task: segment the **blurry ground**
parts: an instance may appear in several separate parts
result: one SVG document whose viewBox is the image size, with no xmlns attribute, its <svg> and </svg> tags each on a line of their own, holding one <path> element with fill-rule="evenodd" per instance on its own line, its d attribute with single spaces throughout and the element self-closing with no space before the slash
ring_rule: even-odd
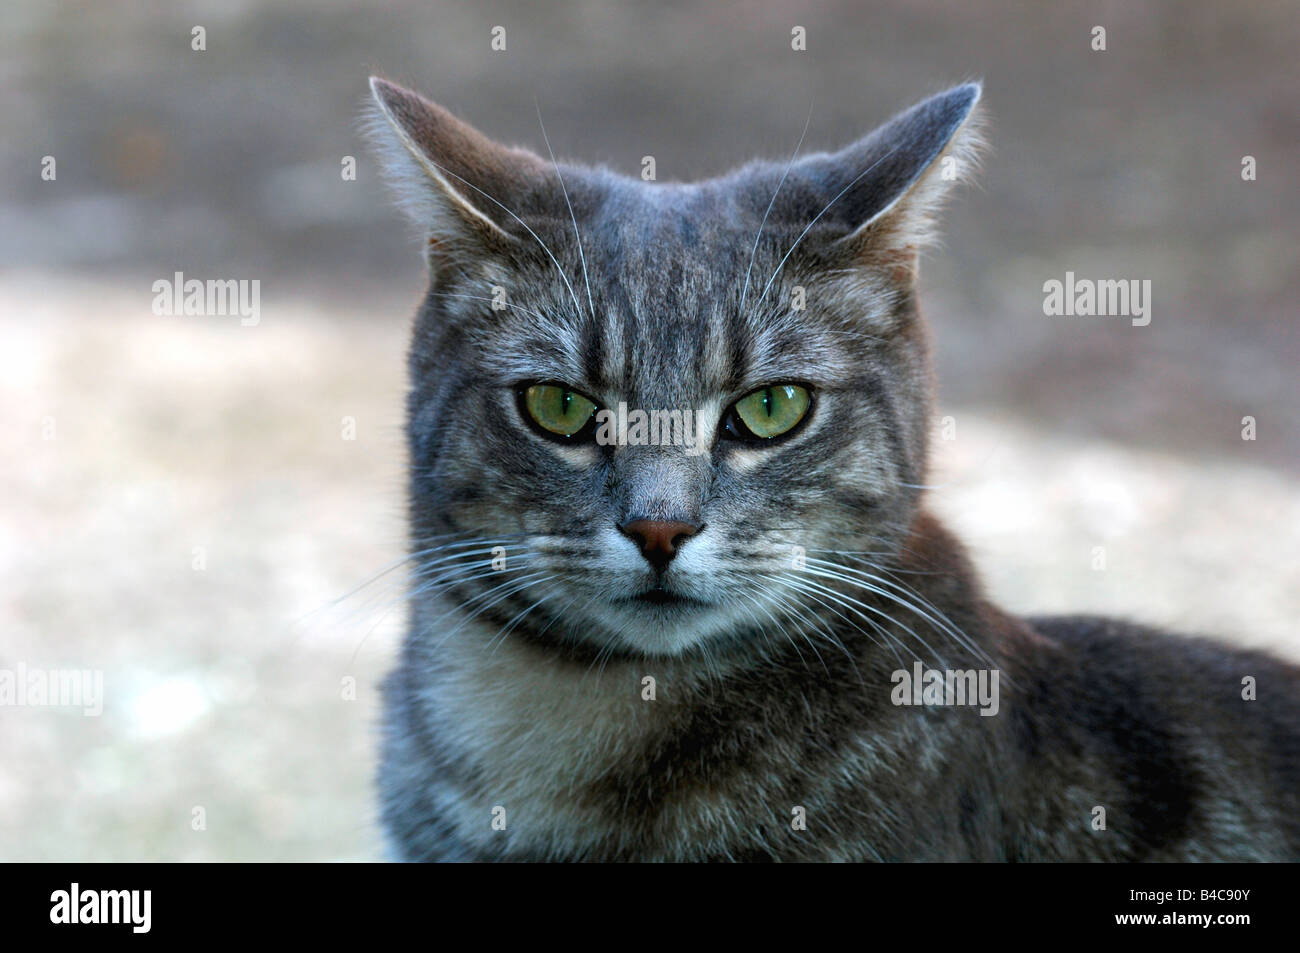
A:
<svg viewBox="0 0 1300 953">
<path fill-rule="evenodd" d="M 1299 19 L 1287 3 L 1119 5 L 905 2 L 780 5 L 414 4 L 140 3 L 7 3 L 0 12 L 0 217 L 0 666 L 101 667 L 109 700 L 100 719 L 33 709 L 0 708 L 0 859 L 362 859 L 379 857 L 370 790 L 375 682 L 388 663 L 402 612 L 382 580 L 336 606 L 328 605 L 401 555 L 401 355 L 423 276 L 404 224 L 389 210 L 355 126 L 372 70 L 417 86 L 500 138 L 542 148 L 532 98 L 537 95 L 555 149 L 633 171 L 652 153 L 663 179 L 716 173 L 753 154 L 787 156 L 813 103 L 809 147 L 842 145 L 920 95 L 973 74 L 985 77 L 994 149 L 976 190 L 965 190 L 950 209 L 945 247 L 927 260 L 921 301 L 934 327 L 944 414 L 955 418 L 957 440 L 937 443 L 934 502 L 970 544 L 996 596 L 1018 611 L 1102 611 L 1300 653 L 1300 419 L 1296 413 L 1300 282 Z M 1155 301 L 1152 325 L 1042 316 L 1042 283 L 1071 269 L 1080 276 L 1151 278 Z M 262 280 L 262 323 L 152 316 L 150 283 L 179 270 L 191 277 Z M 487 52 L 488 30 L 508 26 L 508 54 Z M 789 51 L 790 25 L 808 27 L 808 53 Z M 1107 24 L 1109 50 L 1088 51 L 1089 28 Z M 1240 181 L 1243 154 L 1258 157 L 1259 181 Z M 208 51 L 188 49 L 193 24 L 208 28 Z M 57 156 L 58 180 L 40 181 L 40 158 Z M 1259 440 L 1239 439 L 1245 414 L 1258 418 Z M 357 182 L 338 176 L 345 155 L 358 157 Z M 207 831 L 191 830 L 193 808 L 206 809 Z M 356 418 L 356 440 L 342 440 L 342 417 Z M 356 701 L 343 700 L 343 679 L 356 678 Z"/>
<path fill-rule="evenodd" d="M 375 857 L 369 790 L 375 687 L 403 612 L 383 582 L 330 606 L 400 556 L 402 536 L 401 375 L 403 335 L 396 319 L 376 330 L 320 301 L 264 301 L 264 324 L 242 329 L 236 319 L 162 319 L 122 289 L 47 279 L 0 282 L 2 429 L 23 444 L 4 480 L 0 569 L 7 591 L 0 620 L 0 667 L 103 668 L 106 709 L 99 719 L 38 709 L 0 709 L 0 858 L 9 859 L 326 859 Z M 190 830 L 194 807 L 206 808 L 207 831 Z M 343 417 L 356 418 L 356 440 L 343 440 Z M 55 418 L 55 440 L 41 439 L 46 417 Z M 356 679 L 355 701 L 343 700 L 346 677 Z M 197 546 L 206 569 L 194 569 Z"/>
</svg>

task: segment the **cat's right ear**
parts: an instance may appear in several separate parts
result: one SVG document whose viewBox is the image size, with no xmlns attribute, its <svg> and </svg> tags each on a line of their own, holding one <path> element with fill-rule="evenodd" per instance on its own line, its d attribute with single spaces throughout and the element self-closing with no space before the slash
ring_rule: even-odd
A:
<svg viewBox="0 0 1300 953">
<path fill-rule="evenodd" d="M 511 198 L 529 187 L 546 169 L 541 159 L 528 151 L 501 146 L 438 105 L 405 88 L 377 77 L 369 79 L 375 106 L 368 129 L 387 178 L 401 206 L 420 229 L 430 263 L 508 252 L 516 240 L 512 233 Z"/>
</svg>

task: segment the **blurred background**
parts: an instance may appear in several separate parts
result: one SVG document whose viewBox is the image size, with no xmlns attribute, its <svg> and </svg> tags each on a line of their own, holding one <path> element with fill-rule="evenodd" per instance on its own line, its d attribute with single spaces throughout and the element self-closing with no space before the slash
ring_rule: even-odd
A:
<svg viewBox="0 0 1300 953">
<path fill-rule="evenodd" d="M 368 74 L 377 72 L 421 90 L 497 138 L 543 150 L 534 98 L 558 154 L 638 173 L 641 155 L 654 154 L 660 179 L 710 176 L 755 155 L 787 158 L 812 107 L 806 150 L 841 146 L 924 95 L 969 77 L 983 77 L 993 148 L 975 189 L 962 189 L 947 213 L 945 246 L 926 257 L 920 298 L 934 333 L 942 416 L 951 417 L 956 439 L 936 441 L 933 503 L 967 540 L 994 594 L 1015 611 L 1099 611 L 1300 655 L 1300 432 L 1296 379 L 1300 282 L 1300 22 L 1294 3 L 941 3 L 936 0 L 794 3 L 208 2 L 6 2 L 0 9 L 0 168 L 0 579 L 0 667 L 102 669 L 103 716 L 31 707 L 0 707 L 0 860 L 365 860 L 383 857 L 371 793 L 377 686 L 401 633 L 400 570 L 366 583 L 403 554 L 403 348 L 426 277 L 409 228 L 392 209 L 358 130 Z M 1070 270 L 1080 277 L 1151 279 L 1152 322 L 1044 316 L 1043 283 Z M 155 316 L 153 281 L 187 277 L 261 281 L 261 319 Z M 791 50 L 793 26 L 807 28 L 807 51 Z M 507 51 L 489 49 L 496 25 L 506 27 Z M 1106 51 L 1090 49 L 1095 25 L 1106 27 Z M 1256 157 L 1257 181 L 1242 181 L 1245 155 Z M 1257 440 L 1242 440 L 1244 416 L 1256 418 Z M 192 50 L 193 27 L 204 27 L 206 50 Z"/>
</svg>

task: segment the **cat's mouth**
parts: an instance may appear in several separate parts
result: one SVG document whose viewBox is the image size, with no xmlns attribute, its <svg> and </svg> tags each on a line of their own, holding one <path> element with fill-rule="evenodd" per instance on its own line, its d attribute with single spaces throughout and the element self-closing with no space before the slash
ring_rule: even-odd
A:
<svg viewBox="0 0 1300 953">
<path fill-rule="evenodd" d="M 649 589 L 630 597 L 623 601 L 664 607 L 676 607 L 705 606 L 702 601 L 667 589 L 661 583 Z"/>
</svg>

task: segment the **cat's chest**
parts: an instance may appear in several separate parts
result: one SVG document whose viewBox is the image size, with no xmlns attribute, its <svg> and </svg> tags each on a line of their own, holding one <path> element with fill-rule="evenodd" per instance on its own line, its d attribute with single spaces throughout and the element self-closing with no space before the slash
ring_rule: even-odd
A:
<svg viewBox="0 0 1300 953">
<path fill-rule="evenodd" d="M 448 841 L 448 855 L 485 859 L 613 859 L 631 857 L 674 859 L 738 856 L 853 858 L 864 844 L 896 843 L 900 813 L 924 799 L 925 785 L 904 791 L 903 777 L 932 778 L 945 769 L 941 753 L 916 717 L 856 724 L 841 712 L 829 715 L 807 701 L 810 683 L 784 694 L 756 673 L 713 671 L 711 680 L 681 661 L 609 659 L 590 667 L 572 665 L 528 643 L 490 644 L 468 631 L 465 640 L 450 640 L 418 681 L 424 721 L 420 732 L 431 744 L 397 758 L 429 765 L 414 782 Z M 865 717 L 870 706 L 861 698 L 852 708 Z"/>
<path fill-rule="evenodd" d="M 660 730 L 667 715 L 645 677 L 656 677 L 640 664 L 617 659 L 588 669 L 552 658 L 531 645 L 506 644 L 487 651 L 468 638 L 460 646 L 448 648 L 427 688 L 432 733 L 450 756 L 451 769 L 435 781 L 444 812 L 463 841 L 487 850 L 507 836 L 513 851 L 583 850 L 584 845 L 604 837 L 609 815 L 600 793 L 607 779 L 638 763 L 647 740 Z"/>
<path fill-rule="evenodd" d="M 467 638 L 460 646 L 448 650 L 431 685 L 433 702 L 440 714 L 439 731 L 451 735 L 450 742 L 505 784 L 513 774 L 577 781 L 626 754 L 655 724 L 655 699 L 642 696 L 642 665 L 621 660 L 586 668 L 552 658 L 534 646 L 518 643 L 484 650 Z"/>
</svg>

